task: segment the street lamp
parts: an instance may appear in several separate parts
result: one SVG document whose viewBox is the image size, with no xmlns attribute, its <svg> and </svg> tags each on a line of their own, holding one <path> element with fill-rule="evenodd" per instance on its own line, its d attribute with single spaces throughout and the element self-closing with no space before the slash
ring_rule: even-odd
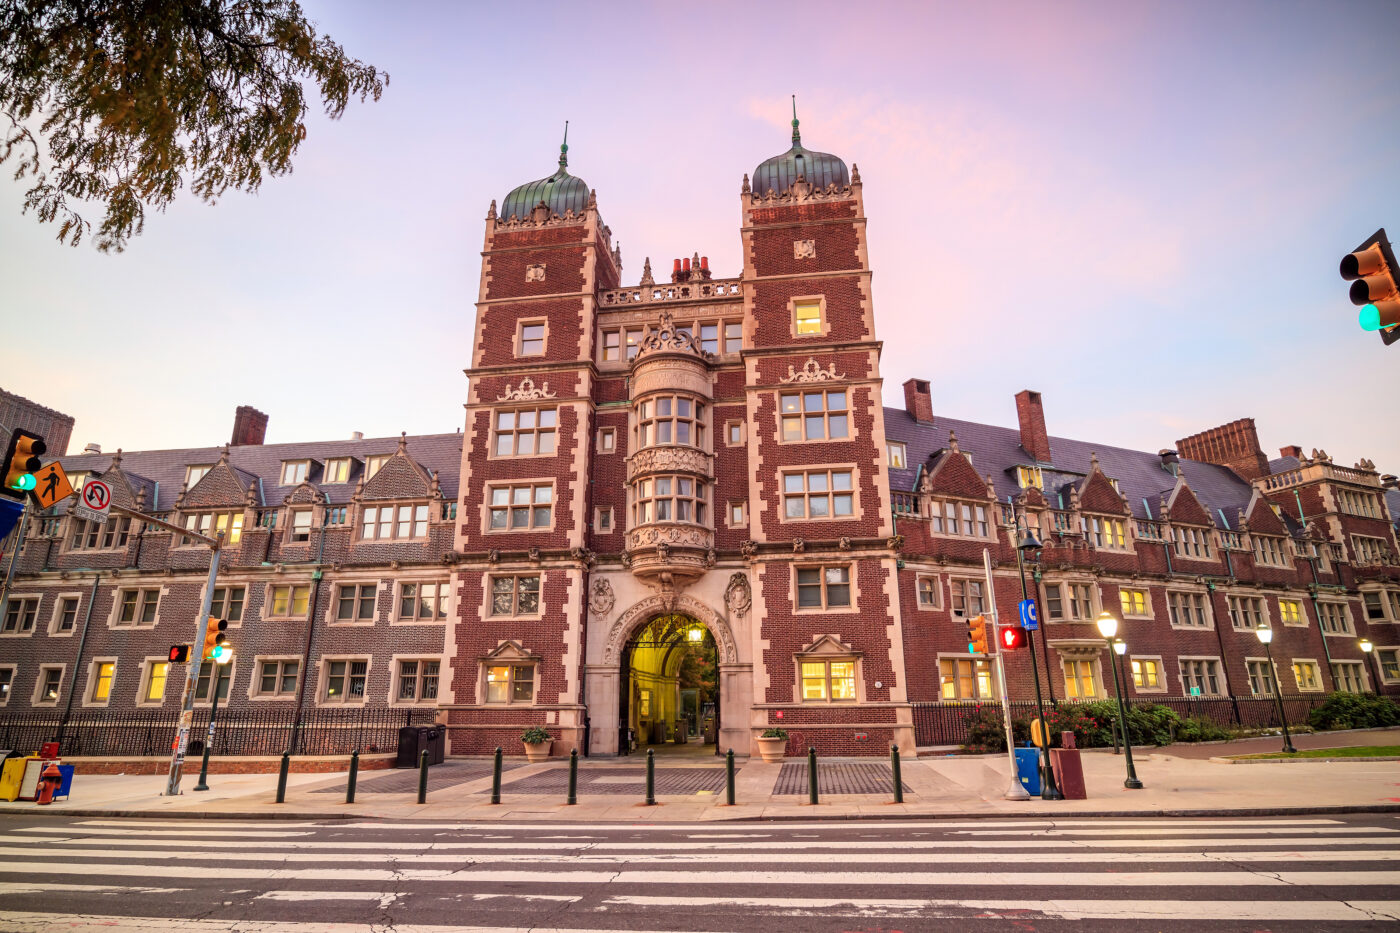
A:
<svg viewBox="0 0 1400 933">
<path fill-rule="evenodd" d="M 1132 756 L 1127 711 L 1124 699 L 1124 688 L 1120 685 L 1115 655 L 1121 653 L 1114 643 L 1114 637 L 1117 633 L 1119 622 L 1117 618 L 1106 611 L 1100 613 L 1096 621 L 1097 628 L 1108 644 L 1110 652 L 1109 663 L 1112 671 L 1120 714 L 1120 729 L 1123 741 L 1127 774 L 1124 786 L 1130 789 L 1142 789 L 1143 785 L 1136 775 Z M 1120 641 L 1122 650 L 1126 652 L 1126 644 Z"/>
<path fill-rule="evenodd" d="M 1378 695 L 1378 686 L 1379 680 L 1373 666 L 1374 662 L 1372 653 L 1375 645 L 1367 638 L 1362 638 L 1359 644 L 1359 646 L 1365 657 L 1368 671 L 1371 675 L 1373 693 Z"/>
<path fill-rule="evenodd" d="M 1258 637 L 1265 647 L 1268 659 L 1269 671 L 1272 686 L 1277 705 L 1284 736 L 1283 753 L 1295 753 L 1296 751 L 1291 741 L 1286 715 L 1278 688 L 1277 679 L 1274 673 L 1274 664 L 1272 659 L 1271 644 L 1273 637 L 1272 629 L 1268 627 L 1260 627 L 1255 630 Z"/>
<path fill-rule="evenodd" d="M 1050 758 L 1050 740 L 1041 691 L 1039 673 L 1036 661 L 1033 633 L 1027 637 L 1035 689 L 1037 712 L 1041 726 L 1041 737 L 1043 745 L 1042 767 L 1043 775 L 1041 794 L 1042 800 L 1061 800 L 1065 797 L 1057 786 L 1052 764 Z M 1030 598 L 1033 606 L 1038 606 L 1032 597 L 1028 597 L 1024 558 L 1030 551 L 1041 549 L 1041 544 L 1027 527 L 1024 535 L 1017 545 L 1017 557 L 1020 576 L 1023 601 Z"/>
</svg>

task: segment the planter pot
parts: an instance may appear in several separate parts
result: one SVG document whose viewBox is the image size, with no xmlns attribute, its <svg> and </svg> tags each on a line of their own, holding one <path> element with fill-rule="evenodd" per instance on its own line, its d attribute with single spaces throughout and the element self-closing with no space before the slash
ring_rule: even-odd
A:
<svg viewBox="0 0 1400 933">
<path fill-rule="evenodd" d="M 527 760 L 531 763 L 535 763 L 543 761 L 549 757 L 552 745 L 552 740 L 547 742 L 533 743 L 524 743 Z"/>
<path fill-rule="evenodd" d="M 786 739 L 774 737 L 765 738 L 760 736 L 757 740 L 761 757 L 764 763 L 781 763 L 785 756 Z"/>
</svg>

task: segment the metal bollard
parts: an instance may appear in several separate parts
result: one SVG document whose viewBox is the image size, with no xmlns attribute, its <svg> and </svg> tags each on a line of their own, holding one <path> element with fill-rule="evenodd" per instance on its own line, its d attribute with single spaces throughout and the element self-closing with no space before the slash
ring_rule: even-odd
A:
<svg viewBox="0 0 1400 933">
<path fill-rule="evenodd" d="M 491 797 L 491 804 L 500 804 L 501 794 L 502 754 L 502 749 L 498 746 L 495 750 L 494 756 L 493 777 Z"/>
<path fill-rule="evenodd" d="M 358 750 L 352 753 L 348 778 L 345 803 L 352 804 L 355 802 L 355 797 L 359 765 L 359 755 Z"/>
<path fill-rule="evenodd" d="M 736 797 L 734 759 L 734 753 L 732 748 L 726 752 L 726 791 L 727 805 L 731 806 L 735 805 Z"/>
<path fill-rule="evenodd" d="M 903 797 L 901 767 L 899 751 L 897 745 L 891 744 L 891 766 L 893 782 L 894 803 L 903 803 Z"/>
<path fill-rule="evenodd" d="M 429 755 L 426 749 L 420 753 L 419 768 L 418 795 L 417 800 L 417 804 L 426 804 L 427 800 L 428 770 Z"/>
<path fill-rule="evenodd" d="M 646 798 L 645 803 L 649 806 L 655 805 L 654 780 L 654 750 L 649 748 L 647 753 L 646 772 Z"/>
<path fill-rule="evenodd" d="M 285 803 L 286 787 L 288 778 L 290 758 L 289 752 L 284 752 L 281 759 L 276 797 L 276 803 Z"/>
<path fill-rule="evenodd" d="M 566 805 L 576 805 L 577 801 L 577 781 L 578 753 L 577 748 L 571 749 L 569 768 L 568 788 Z"/>
<path fill-rule="evenodd" d="M 809 746 L 808 755 L 808 774 L 809 796 L 809 804 L 813 805 L 817 805 L 819 801 L 818 794 L 817 759 L 815 747 Z"/>
</svg>

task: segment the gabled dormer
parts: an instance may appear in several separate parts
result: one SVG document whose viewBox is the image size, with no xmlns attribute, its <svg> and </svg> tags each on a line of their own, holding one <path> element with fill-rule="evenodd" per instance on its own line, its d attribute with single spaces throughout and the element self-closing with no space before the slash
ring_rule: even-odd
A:
<svg viewBox="0 0 1400 933">
<path fill-rule="evenodd" d="M 1132 547 L 1128 520 L 1130 512 L 1126 501 L 1110 479 L 1103 473 L 1096 453 L 1091 453 L 1091 466 L 1089 472 L 1077 487 L 1077 502 L 1086 541 L 1096 548 L 1126 550 Z"/>
<path fill-rule="evenodd" d="M 440 519 L 441 507 L 441 491 L 436 477 L 408 455 L 406 434 L 401 436 L 397 450 L 367 479 L 362 475 L 352 500 L 356 517 L 356 541 L 409 541 L 426 542 L 429 524 Z"/>
<path fill-rule="evenodd" d="M 980 477 L 973 466 L 969 455 L 960 450 L 956 434 L 950 431 L 948 446 L 920 482 L 920 491 L 925 513 L 930 521 L 930 532 L 935 535 L 969 537 L 987 540 L 995 538 L 995 525 L 991 515 L 996 500 L 990 477 Z"/>
<path fill-rule="evenodd" d="M 1163 516 L 1169 527 L 1169 534 L 1177 556 L 1185 559 L 1216 561 L 1213 534 L 1216 524 L 1209 512 L 1190 488 L 1184 476 L 1179 477 L 1163 507 Z"/>
<path fill-rule="evenodd" d="M 69 523 L 70 531 L 66 548 L 71 551 L 120 551 L 126 548 L 133 523 L 129 517 L 113 510 L 104 524 L 72 517 Z M 112 505 L 139 511 L 143 511 L 153 492 L 154 484 L 145 478 L 122 471 L 122 451 L 118 449 L 107 469 L 97 477 L 112 490 Z"/>
<path fill-rule="evenodd" d="M 175 501 L 175 522 L 194 532 L 212 537 L 222 531 L 226 545 L 239 544 L 246 519 L 246 505 L 250 492 L 256 493 L 259 484 L 256 476 L 233 466 L 229 460 L 229 449 L 226 445 L 221 451 L 218 461 L 203 474 L 192 487 L 182 487 Z M 176 546 L 199 544 L 195 539 L 184 538 L 176 542 Z"/>
</svg>

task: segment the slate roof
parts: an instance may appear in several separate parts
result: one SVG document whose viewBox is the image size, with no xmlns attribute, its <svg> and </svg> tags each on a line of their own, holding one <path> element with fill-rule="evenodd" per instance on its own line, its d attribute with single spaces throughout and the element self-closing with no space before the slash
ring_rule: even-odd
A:
<svg viewBox="0 0 1400 933">
<path fill-rule="evenodd" d="M 283 460 L 309 460 L 323 464 L 329 458 L 354 457 L 348 482 L 321 484 L 315 463 L 310 477 L 331 504 L 345 504 L 352 498 L 368 456 L 393 454 L 398 450 L 399 436 L 367 439 L 236 446 L 229 449 L 229 462 L 243 481 L 260 483 L 260 504 L 278 508 L 297 485 L 280 485 Z M 147 508 L 157 513 L 170 511 L 185 479 L 188 465 L 216 465 L 223 449 L 219 446 L 152 451 L 123 451 L 120 468 L 135 490 L 140 484 L 147 487 Z M 428 470 L 437 474 L 443 496 L 450 501 L 458 494 L 462 433 L 407 436 L 407 455 Z M 69 455 L 59 458 L 65 470 L 100 475 L 108 469 L 114 457 L 113 453 Z"/>
</svg>

